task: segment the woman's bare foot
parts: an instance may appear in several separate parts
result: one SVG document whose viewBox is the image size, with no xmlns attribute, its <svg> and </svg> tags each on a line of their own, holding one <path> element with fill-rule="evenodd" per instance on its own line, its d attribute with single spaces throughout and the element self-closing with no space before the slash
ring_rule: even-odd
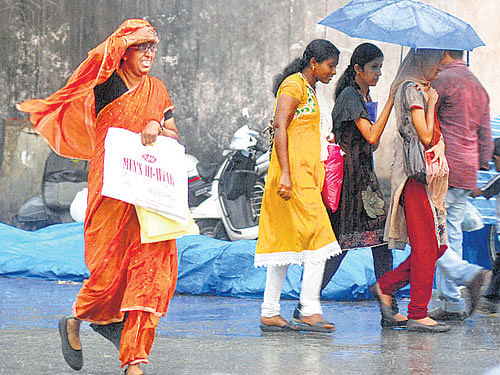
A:
<svg viewBox="0 0 500 375">
<path fill-rule="evenodd" d="M 81 345 L 80 338 L 79 334 L 80 330 L 81 321 L 77 319 L 73 318 L 67 320 L 67 330 L 68 340 L 70 344 L 71 347 L 75 350 L 81 350 Z"/>
<path fill-rule="evenodd" d="M 433 319 L 429 317 L 424 317 L 426 318 L 419 319 L 415 319 L 416 322 L 426 325 L 431 326 L 436 325 L 439 323 Z"/>
<path fill-rule="evenodd" d="M 376 289 L 378 293 L 380 299 L 382 303 L 388 306 L 392 306 L 392 297 L 391 295 L 383 294 L 378 283 L 376 283 Z M 398 313 L 393 316 L 394 321 L 404 321 L 409 320 L 405 316 L 399 313 Z"/>
<path fill-rule="evenodd" d="M 390 307 L 391 305 L 392 307 L 392 297 L 391 295 L 383 294 L 378 283 L 376 283 L 375 286 L 376 290 L 381 301 L 381 302 Z"/>
<path fill-rule="evenodd" d="M 404 321 L 408 320 L 407 317 L 399 313 L 398 313 L 393 316 L 393 318 L 397 321 Z"/>
<path fill-rule="evenodd" d="M 143 375 L 144 373 L 140 367 L 140 364 L 136 364 L 132 365 L 128 365 L 126 373 L 126 375 Z"/>
<path fill-rule="evenodd" d="M 300 318 L 303 323 L 310 325 L 314 325 L 318 323 L 326 323 L 322 325 L 323 328 L 330 329 L 334 329 L 335 325 L 325 321 L 325 320 L 321 314 L 315 314 L 308 316 L 300 315 Z"/>
<path fill-rule="evenodd" d="M 271 325 L 275 326 L 284 327 L 288 322 L 283 318 L 279 315 L 274 315 L 276 316 L 268 317 L 261 317 L 261 323 L 264 325 Z"/>
</svg>

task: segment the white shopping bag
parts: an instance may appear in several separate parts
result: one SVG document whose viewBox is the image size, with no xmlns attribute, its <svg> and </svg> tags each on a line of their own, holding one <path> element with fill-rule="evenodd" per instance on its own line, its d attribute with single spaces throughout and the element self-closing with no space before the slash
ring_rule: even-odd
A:
<svg viewBox="0 0 500 375">
<path fill-rule="evenodd" d="M 172 138 L 159 136 L 154 145 L 142 146 L 140 135 L 121 128 L 110 128 L 105 139 L 105 151 L 102 195 L 121 200 L 147 209 L 185 225 L 188 221 L 188 204 L 187 171 L 184 147 Z"/>
</svg>

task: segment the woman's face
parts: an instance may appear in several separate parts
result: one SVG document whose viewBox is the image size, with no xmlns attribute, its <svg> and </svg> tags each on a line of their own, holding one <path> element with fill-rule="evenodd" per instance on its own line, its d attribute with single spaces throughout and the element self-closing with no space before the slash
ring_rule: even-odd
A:
<svg viewBox="0 0 500 375">
<path fill-rule="evenodd" d="M 381 70 L 383 63 L 383 56 L 374 59 L 368 62 L 362 67 L 356 71 L 358 78 L 361 82 L 359 83 L 364 83 L 368 86 L 376 86 L 381 75 L 382 75 Z"/>
<path fill-rule="evenodd" d="M 156 43 L 149 42 L 139 44 L 130 46 L 126 51 L 123 57 L 123 62 L 121 66 L 121 69 L 128 72 L 138 76 L 142 76 L 147 74 L 150 70 L 155 59 L 156 55 L 156 50 L 157 48 Z"/>
<path fill-rule="evenodd" d="M 425 77 L 428 81 L 432 81 L 436 79 L 438 75 L 441 70 L 441 64 L 439 64 L 432 66 L 426 73 L 426 77 Z"/>
<path fill-rule="evenodd" d="M 315 70 L 314 70 L 317 80 L 325 84 L 329 83 L 334 75 L 336 75 L 336 67 L 338 63 L 338 57 L 332 57 L 322 62 L 315 65 Z"/>
<path fill-rule="evenodd" d="M 442 68 L 445 57 L 442 57 L 440 61 L 435 61 L 437 59 L 434 59 L 434 64 L 428 64 L 430 65 L 424 73 L 424 78 L 429 82 L 434 80 L 437 79 L 438 75 Z"/>
</svg>

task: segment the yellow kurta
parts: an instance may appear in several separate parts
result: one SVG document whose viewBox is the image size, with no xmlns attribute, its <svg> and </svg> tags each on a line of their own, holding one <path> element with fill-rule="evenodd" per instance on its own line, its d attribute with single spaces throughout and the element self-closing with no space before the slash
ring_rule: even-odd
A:
<svg viewBox="0 0 500 375">
<path fill-rule="evenodd" d="M 280 86 L 277 97 L 284 94 L 294 97 L 299 101 L 294 117 L 287 130 L 288 138 L 288 149 L 292 187 L 292 197 L 287 202 L 278 196 L 279 183 L 281 172 L 275 149 L 273 149 L 265 188 L 259 225 L 259 233 L 255 258 L 255 266 L 267 266 L 321 262 L 341 252 L 332 229 L 321 195 L 325 172 L 323 164 L 320 160 L 320 149 L 321 151 L 319 124 L 320 118 L 319 108 L 315 93 L 301 73 L 296 73 L 286 78 Z"/>
</svg>

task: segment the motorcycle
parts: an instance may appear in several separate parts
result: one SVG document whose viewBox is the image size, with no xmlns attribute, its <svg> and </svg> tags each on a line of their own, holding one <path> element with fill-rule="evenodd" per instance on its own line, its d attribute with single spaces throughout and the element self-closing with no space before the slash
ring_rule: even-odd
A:
<svg viewBox="0 0 500 375">
<path fill-rule="evenodd" d="M 237 130 L 234 134 L 228 150 L 223 153 L 225 159 L 220 163 L 207 163 L 201 162 L 192 155 L 187 154 L 188 172 L 188 197 L 191 213 L 200 230 L 200 234 L 225 240 L 256 239 L 258 235 L 258 226 L 266 176 L 269 165 L 269 151 L 258 139 L 259 132 L 244 125 Z"/>
</svg>

